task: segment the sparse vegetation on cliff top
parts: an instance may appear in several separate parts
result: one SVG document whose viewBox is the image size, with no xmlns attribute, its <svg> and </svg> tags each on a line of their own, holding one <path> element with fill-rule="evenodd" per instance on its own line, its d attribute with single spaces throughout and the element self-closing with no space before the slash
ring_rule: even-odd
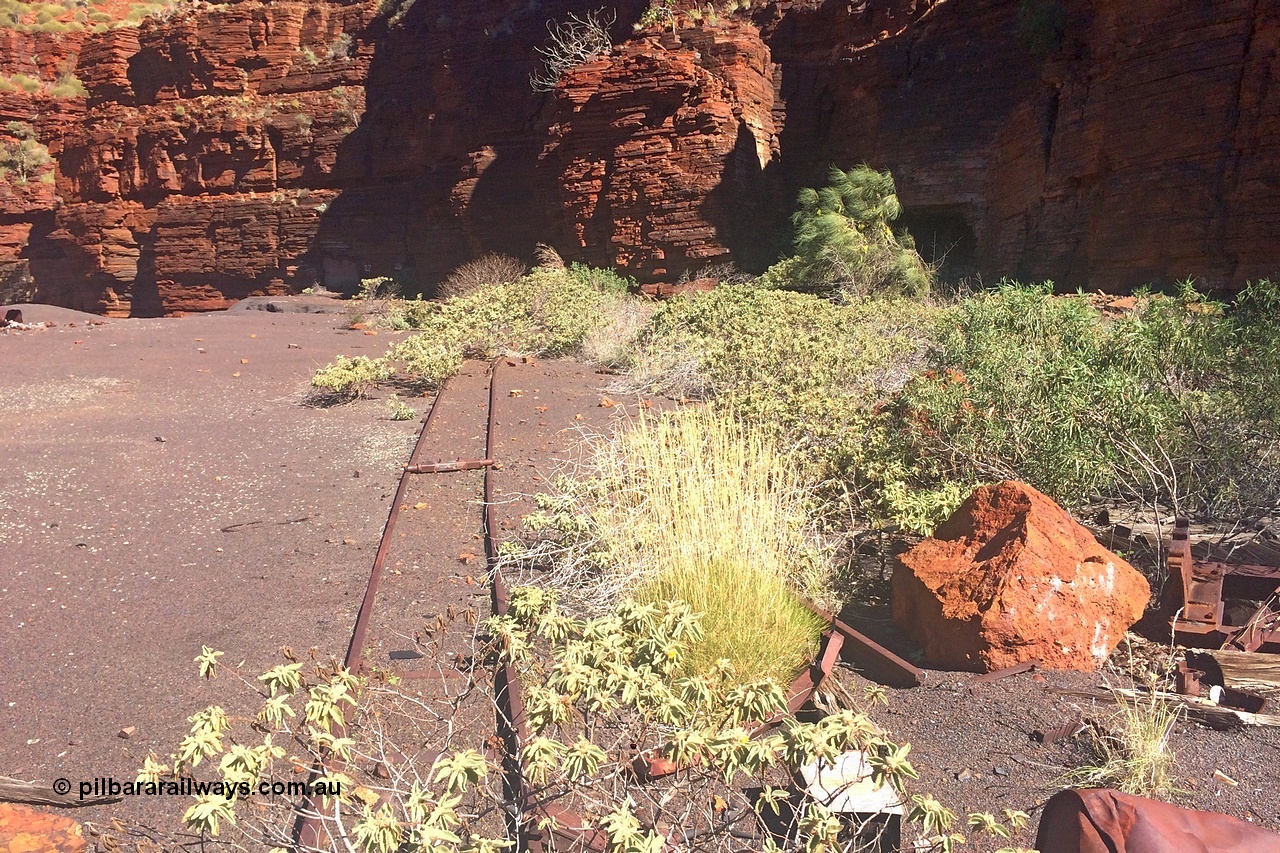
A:
<svg viewBox="0 0 1280 853">
<path fill-rule="evenodd" d="M 64 33 L 90 29 L 96 33 L 118 26 L 133 26 L 150 16 L 162 16 L 170 14 L 190 0 L 75 0 L 66 4 L 45 2 L 24 2 L 20 0 L 0 0 L 0 27 L 30 32 L 53 33 Z"/>
</svg>

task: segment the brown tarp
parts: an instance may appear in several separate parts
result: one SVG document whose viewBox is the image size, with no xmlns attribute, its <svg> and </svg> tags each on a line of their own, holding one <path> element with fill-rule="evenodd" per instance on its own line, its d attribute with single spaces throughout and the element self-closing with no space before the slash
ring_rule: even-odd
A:
<svg viewBox="0 0 1280 853">
<path fill-rule="evenodd" d="M 1066 790 L 1055 795 L 1046 805 L 1039 824 L 1036 847 L 1042 853 L 1280 853 L 1280 835 L 1241 820 L 1217 813 L 1183 809 L 1166 803 L 1109 790 Z"/>
</svg>

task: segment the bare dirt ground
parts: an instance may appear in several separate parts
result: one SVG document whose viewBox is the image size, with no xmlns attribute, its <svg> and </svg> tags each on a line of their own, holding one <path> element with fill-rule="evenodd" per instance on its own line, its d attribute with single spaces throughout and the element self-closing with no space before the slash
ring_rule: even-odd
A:
<svg viewBox="0 0 1280 853">
<path fill-rule="evenodd" d="M 222 662 L 256 673 L 278 661 L 280 645 L 342 655 L 396 477 L 418 423 L 386 421 L 384 403 L 316 410 L 301 405 L 310 373 L 338 353 L 379 352 L 388 339 L 339 330 L 337 316 L 246 311 L 176 319 L 109 321 L 42 306 L 22 306 L 26 322 L 55 321 L 50 330 L 0 333 L 0 643 L 0 775 L 48 783 L 57 778 L 131 780 L 148 751 L 166 757 L 187 729 L 186 715 L 235 693 L 223 679 L 210 685 L 196 681 L 193 660 L 204 643 L 226 652 Z M 142 801 L 80 811 L 79 819 L 101 821 L 110 816 L 170 820 L 186 804 Z"/>
<path fill-rule="evenodd" d="M 343 656 L 395 485 L 420 422 L 391 422 L 382 399 L 324 409 L 302 406 L 310 373 L 338 353 L 379 355 L 391 338 L 346 331 L 335 315 L 239 311 L 180 319 L 109 321 L 38 306 L 23 306 L 26 321 L 58 323 L 44 331 L 0 333 L 0 555 L 0 775 L 32 780 L 132 779 L 147 752 L 167 756 L 187 728 L 186 715 L 215 701 L 243 714 L 228 678 L 199 683 L 192 660 L 205 643 L 227 652 L 222 662 L 254 675 L 279 661 L 279 646 Z M 874 713 L 894 737 L 912 743 L 919 785 L 959 813 L 1035 807 L 1049 797 L 1062 770 L 1080 758 L 1073 741 L 1039 744 L 1033 736 L 1078 715 L 1105 720 L 1110 708 L 1054 689 L 1095 690 L 1102 676 L 1064 673 L 1023 674 L 992 684 L 975 684 L 969 674 L 930 672 L 924 688 L 889 691 L 890 706 Z M 487 615 L 480 519 L 480 471 L 416 479 L 406 499 L 365 658 L 372 665 L 403 670 L 424 663 L 400 653 L 434 650 L 421 628 L 450 606 Z M 605 430 L 640 404 L 599 405 L 608 379 L 571 362 L 511 363 L 499 369 L 496 491 L 501 539 L 515 534 L 528 500 L 584 432 Z M 1280 830 L 1278 731 L 1214 732 L 1184 720 L 1174 733 L 1180 805 L 1228 813 Z M 420 461 L 430 462 L 482 456 L 485 365 L 468 364 Z M 173 827 L 186 803 L 159 798 L 81 810 L 73 816 L 101 825 L 113 817 Z M 849 617 L 906 655 L 911 653 L 871 609 Z M 842 669 L 840 678 L 858 693 L 861 677 Z M 424 414 L 429 400 L 410 401 Z"/>
</svg>

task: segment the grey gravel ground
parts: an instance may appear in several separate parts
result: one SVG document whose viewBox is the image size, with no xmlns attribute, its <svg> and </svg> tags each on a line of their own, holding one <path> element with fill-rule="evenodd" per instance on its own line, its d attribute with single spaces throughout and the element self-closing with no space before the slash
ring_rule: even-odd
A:
<svg viewBox="0 0 1280 853">
<path fill-rule="evenodd" d="M 399 469 L 419 424 L 387 420 L 383 401 L 318 410 L 302 405 L 310 373 L 338 353 L 379 353 L 390 340 L 340 329 L 338 316 L 247 311 L 172 319 L 107 321 L 45 306 L 22 306 L 26 322 L 53 321 L 49 330 L 0 332 L 0 666 L 0 775 L 41 782 L 109 777 L 130 781 L 147 752 L 167 755 L 187 728 L 186 716 L 215 700 L 237 711 L 232 678 L 201 684 L 192 661 L 204 643 L 225 651 L 223 662 L 254 675 L 278 661 L 280 645 L 342 656 Z M 78 819 L 169 819 L 187 803 L 136 802 L 78 812 Z M 128 740 L 117 736 L 124 726 L 135 730 Z"/>
</svg>

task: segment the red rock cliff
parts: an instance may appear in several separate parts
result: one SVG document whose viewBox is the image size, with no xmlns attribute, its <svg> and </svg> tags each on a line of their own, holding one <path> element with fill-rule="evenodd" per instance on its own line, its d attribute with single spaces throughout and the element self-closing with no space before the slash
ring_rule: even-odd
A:
<svg viewBox="0 0 1280 853">
<path fill-rule="evenodd" d="M 569 71 L 557 90 L 555 117 L 542 158 L 554 167 L 559 200 L 558 223 L 571 253 L 599 264 L 619 264 L 646 280 L 671 276 L 693 265 L 729 258 L 736 211 L 762 202 L 756 194 L 758 178 L 779 153 L 773 111 L 775 99 L 769 50 L 753 25 L 735 22 L 723 27 L 688 29 L 677 41 L 666 36 L 645 38 L 623 45 L 610 56 Z"/>
<path fill-rule="evenodd" d="M 22 137 L 34 132 L 34 140 L 56 158 L 64 134 L 83 118 L 84 98 L 57 96 L 52 91 L 60 79 L 74 70 L 83 32 L 60 34 L 0 29 L 0 77 L 6 82 L 0 89 L 0 147 L 18 146 Z M 7 168 L 0 178 L 0 301 L 25 299 L 31 297 L 32 285 L 25 256 L 33 234 L 49 230 L 58 204 L 52 162 L 24 175 L 17 168 Z M 21 79 L 31 90 L 9 81 Z"/>
<path fill-rule="evenodd" d="M 57 190 L 63 201 L 47 241 L 58 249 L 32 265 L 38 286 L 65 305 L 110 313 L 164 313 L 224 307 L 251 293 L 279 293 L 298 286 L 299 268 L 319 229 L 319 219 L 340 188 L 333 171 L 339 145 L 363 113 L 363 85 L 374 46 L 368 28 L 378 14 L 374 2 L 259 2 L 250 0 L 216 7 L 193 7 L 167 20 L 87 37 L 79 57 L 79 75 L 90 91 L 85 121 L 63 138 L 59 157 Z"/>
<path fill-rule="evenodd" d="M 94 35 L 69 34 L 55 45 L 11 45 L 0 64 L 29 53 L 49 58 L 35 71 L 51 81 L 71 59 L 90 96 L 47 103 L 23 94 L 0 94 L 0 117 L 42 116 L 40 132 L 58 162 L 57 182 L 0 187 L 0 266 L 30 268 L 40 299 L 111 313 L 157 313 L 222 307 L 245 295 L 298 289 L 317 282 L 348 290 L 366 276 L 388 274 L 425 293 L 456 264 L 489 249 L 528 256 L 535 241 L 551 242 L 567 257 L 623 265 L 643 280 L 666 279 L 726 257 L 759 268 L 785 247 L 785 221 L 798 187 L 820 183 L 828 166 L 866 162 L 895 172 L 909 225 L 926 251 L 945 252 L 952 272 L 1054 279 L 1064 286 L 1114 289 L 1193 275 L 1222 287 L 1269 274 L 1279 253 L 1280 85 L 1276 87 L 1280 0 L 1125 3 L 1114 0 L 923 0 L 774 0 L 713 25 L 685 23 L 678 37 L 629 30 L 644 0 L 619 1 L 613 54 L 572 70 L 550 94 L 529 87 L 547 22 L 599 5 L 571 0 L 420 0 L 403 4 L 393 24 L 379 17 L 377 2 L 236 0 L 219 6 L 194 5 L 170 19 Z M 1019 21 L 1020 5 L 1048 16 Z"/>
<path fill-rule="evenodd" d="M 819 180 L 825 164 L 867 162 L 894 170 L 909 223 L 927 249 L 936 234 L 940 248 L 984 275 L 1056 280 L 1061 286 L 1117 289 L 1191 276 L 1220 287 L 1275 274 L 1280 267 L 1280 197 L 1274 176 L 1280 171 L 1280 83 L 1280 4 L 1271 0 L 1225 0 L 1215 3 L 1028 0 L 1021 5 L 1044 14 L 1019 21 L 1019 3 L 1007 0 L 872 2 L 851 13 L 849 4 L 830 2 L 772 10 L 766 26 L 775 61 L 782 66 L 787 122 L 782 137 L 782 161 L 790 187 Z M 1047 21 L 1058 17 L 1060 35 Z"/>
</svg>

